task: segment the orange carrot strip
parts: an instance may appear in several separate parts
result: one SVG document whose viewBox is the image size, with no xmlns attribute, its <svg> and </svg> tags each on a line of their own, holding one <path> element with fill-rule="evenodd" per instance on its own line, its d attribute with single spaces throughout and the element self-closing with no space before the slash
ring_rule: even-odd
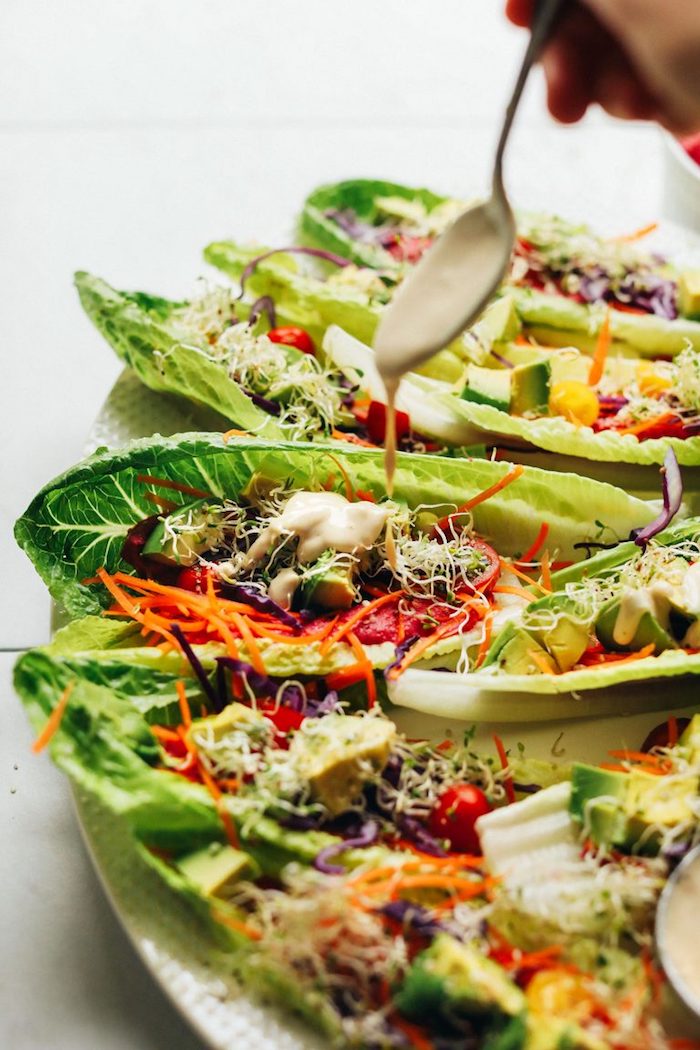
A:
<svg viewBox="0 0 700 1050">
<path fill-rule="evenodd" d="M 668 721 L 668 747 L 674 747 L 678 741 L 678 724 L 676 716 L 669 716 Z"/>
<path fill-rule="evenodd" d="M 667 422 L 674 418 L 677 413 L 671 412 L 665 412 L 655 416 L 651 417 L 639 423 L 626 427 L 617 429 L 616 432 L 623 435 L 628 434 L 636 435 L 649 428 L 658 426 Z"/>
<path fill-rule="evenodd" d="M 611 343 L 611 313 L 609 307 L 601 325 L 595 350 L 590 367 L 588 378 L 589 385 L 594 386 L 600 382 L 604 371 L 605 364 Z"/>
<path fill-rule="evenodd" d="M 417 641 L 404 655 L 400 663 L 386 672 L 386 676 L 389 681 L 394 681 L 409 665 L 417 660 L 428 648 L 442 637 L 447 634 L 459 624 L 453 617 L 450 620 L 446 621 L 435 631 L 431 634 Z"/>
<path fill-rule="evenodd" d="M 155 725 L 150 727 L 153 734 L 160 742 L 172 742 L 180 740 L 180 735 L 176 732 L 168 728 Z"/>
<path fill-rule="evenodd" d="M 246 645 L 249 655 L 251 664 L 258 673 L 263 674 L 267 673 L 261 653 L 250 627 L 242 615 L 235 612 L 231 614 L 231 618 Z"/>
<path fill-rule="evenodd" d="M 138 607 L 131 598 L 122 591 L 117 585 L 114 580 L 104 568 L 97 569 L 97 575 L 100 581 L 106 588 L 115 600 L 118 606 L 128 613 L 129 616 L 143 623 L 143 617 Z"/>
<path fill-rule="evenodd" d="M 412 1047 L 416 1050 L 434 1050 L 434 1043 L 425 1032 L 423 1028 L 406 1020 L 401 1016 L 394 1014 L 390 1017 L 392 1026 L 400 1030 L 409 1040 Z"/>
<path fill-rule="evenodd" d="M 43 728 L 34 741 L 31 749 L 34 754 L 40 753 L 48 744 L 58 729 L 60 725 L 69 701 L 71 695 L 76 684 L 76 680 L 74 679 L 68 683 L 50 714 Z"/>
<path fill-rule="evenodd" d="M 546 539 L 549 532 L 549 523 L 543 522 L 531 547 L 523 554 L 519 560 L 520 563 L 529 563 L 535 560 Z"/>
<path fill-rule="evenodd" d="M 358 623 L 375 610 L 388 603 L 397 600 L 404 595 L 401 590 L 388 593 L 361 607 L 339 626 L 337 630 L 329 634 L 321 647 L 321 654 L 325 655 L 331 647 L 356 627 Z"/>
<path fill-rule="evenodd" d="M 222 439 L 224 444 L 228 444 L 228 441 L 233 437 L 251 437 L 250 433 L 244 430 L 236 429 L 231 429 L 227 431 L 222 433 Z"/>
<path fill-rule="evenodd" d="M 353 434 L 347 434 L 333 428 L 331 432 L 331 437 L 336 440 L 340 440 L 364 447 L 375 449 L 378 447 L 373 443 L 360 438 Z"/>
<path fill-rule="evenodd" d="M 167 513 L 171 512 L 178 508 L 178 504 L 170 500 L 161 497 L 149 491 L 144 494 L 145 499 Z"/>
<path fill-rule="evenodd" d="M 259 942 L 262 938 L 262 933 L 253 927 L 226 914 L 217 910 L 212 910 L 212 916 L 215 921 L 230 928 L 236 932 L 241 934 L 251 940 Z"/>
<path fill-rule="evenodd" d="M 191 713 L 186 694 L 185 683 L 181 680 L 176 681 L 176 687 L 182 720 L 182 724 L 187 728 L 191 725 L 192 721 Z"/>
<path fill-rule="evenodd" d="M 227 837 L 230 845 L 235 849 L 239 849 L 239 837 L 234 823 L 230 815 L 226 809 L 223 799 L 220 794 L 216 804 L 217 812 L 226 832 Z"/>
<path fill-rule="evenodd" d="M 363 663 L 365 667 L 365 678 L 367 687 L 368 701 L 368 708 L 371 709 L 375 704 L 377 699 L 376 686 L 372 664 L 367 657 L 365 650 L 357 637 L 353 632 L 349 632 L 347 637 L 352 649 L 358 659 L 358 663 Z"/>
<path fill-rule="evenodd" d="M 493 737 L 497 752 L 503 769 L 508 769 L 509 763 L 507 753 L 501 738 L 497 735 Z M 503 781 L 507 799 L 509 803 L 515 802 L 515 791 L 512 778 L 509 774 Z"/>
<path fill-rule="evenodd" d="M 490 610 L 484 617 L 484 635 L 480 643 L 475 663 L 475 669 L 478 669 L 483 663 L 490 647 L 492 634 L 493 618 L 493 614 Z"/>
<path fill-rule="evenodd" d="M 511 572 L 532 587 L 536 587 L 544 593 L 546 592 L 543 586 L 529 577 L 526 573 L 516 567 L 514 563 L 511 563 L 504 559 L 499 559 L 502 569 Z"/>
<path fill-rule="evenodd" d="M 658 229 L 658 222 L 652 222 L 628 234 L 618 235 L 610 239 L 614 242 L 623 243 L 631 243 L 644 238 Z"/>
<path fill-rule="evenodd" d="M 516 586 L 498 585 L 493 588 L 493 592 L 498 594 L 503 593 L 515 595 L 525 599 L 529 602 L 535 601 L 535 596 L 531 593 L 522 588 Z"/>
<path fill-rule="evenodd" d="M 343 479 L 346 499 L 350 502 L 354 502 L 354 490 L 347 471 L 335 455 L 327 453 L 328 457 L 335 463 L 339 470 Z"/>
<path fill-rule="evenodd" d="M 519 478 L 524 471 L 524 467 L 519 464 L 511 467 L 509 471 L 498 481 L 473 497 L 437 523 L 434 527 L 435 530 L 439 529 L 443 531 L 448 527 L 452 519 L 469 511 L 474 507 L 487 500 Z"/>
<path fill-rule="evenodd" d="M 589 670 L 598 667 L 604 667 L 609 666 L 614 663 L 614 665 L 623 664 L 645 658 L 653 654 L 655 647 L 654 642 L 635 652 L 631 653 L 627 656 L 620 659 L 588 665 Z"/>
<path fill-rule="evenodd" d="M 550 560 L 548 551 L 544 551 L 541 560 L 540 566 L 541 570 L 540 585 L 547 592 L 551 593 L 552 589 L 550 566 Z"/>
<path fill-rule="evenodd" d="M 212 498 L 211 493 L 167 479 L 146 475 L 138 475 L 136 480 L 141 483 L 145 484 L 149 484 L 157 487 L 174 490 L 198 498 Z"/>
<path fill-rule="evenodd" d="M 358 662 L 350 665 L 336 672 L 334 672 L 326 676 L 326 680 L 331 689 L 339 690 L 357 683 L 365 678 L 365 669 L 364 662 L 360 663 Z"/>
</svg>

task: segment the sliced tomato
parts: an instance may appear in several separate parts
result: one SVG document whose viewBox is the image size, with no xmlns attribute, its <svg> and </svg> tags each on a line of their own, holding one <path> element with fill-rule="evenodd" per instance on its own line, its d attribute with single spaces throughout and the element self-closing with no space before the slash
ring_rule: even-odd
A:
<svg viewBox="0 0 700 1050">
<path fill-rule="evenodd" d="M 428 826 L 430 833 L 437 838 L 447 840 L 453 851 L 475 855 L 479 855 L 481 851 L 476 822 L 480 817 L 492 811 L 492 806 L 484 792 L 476 786 L 465 782 L 456 784 L 448 788 L 439 798 L 429 817 Z"/>
<path fill-rule="evenodd" d="M 387 249 L 394 259 L 401 262 L 415 263 L 421 258 L 424 253 L 432 244 L 432 238 L 411 235 L 397 234 L 391 244 L 387 245 Z"/>
<path fill-rule="evenodd" d="M 470 544 L 473 548 L 484 556 L 486 563 L 485 569 L 470 582 L 474 590 L 486 594 L 492 590 L 500 574 L 501 566 L 498 554 L 490 545 L 478 537 L 471 538 Z M 445 532 L 432 530 L 431 537 L 437 542 L 445 542 L 445 539 L 450 539 L 450 532 L 453 538 L 457 538 L 463 527 L 459 524 L 459 520 L 456 515 L 455 518 L 450 520 L 449 527 Z"/>
<path fill-rule="evenodd" d="M 207 590 L 209 577 L 213 577 L 216 590 L 218 583 L 218 578 L 216 573 L 210 568 L 204 565 L 196 565 L 184 568 L 178 573 L 176 585 L 185 590 L 199 594 L 205 594 Z"/>
<path fill-rule="evenodd" d="M 369 439 L 378 444 L 382 444 L 386 437 L 387 415 L 387 407 L 381 402 L 372 400 L 369 405 L 366 422 Z M 409 434 L 411 429 L 409 415 L 397 410 L 395 414 L 395 424 L 397 441 Z"/>
<path fill-rule="evenodd" d="M 273 701 L 259 701 L 257 707 L 275 727 L 275 742 L 278 747 L 285 749 L 290 745 L 288 739 L 290 732 L 298 730 L 304 720 L 304 715 L 300 712 L 285 706 L 277 706 Z"/>
<path fill-rule="evenodd" d="M 315 347 L 312 338 L 306 330 L 300 327 L 294 326 L 281 326 L 272 329 L 267 332 L 267 337 L 273 342 L 294 347 L 304 353 L 311 355 L 315 355 Z"/>
</svg>

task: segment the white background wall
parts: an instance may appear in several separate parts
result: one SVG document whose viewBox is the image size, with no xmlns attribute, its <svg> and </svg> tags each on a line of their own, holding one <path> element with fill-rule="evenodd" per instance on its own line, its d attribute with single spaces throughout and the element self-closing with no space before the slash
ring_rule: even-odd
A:
<svg viewBox="0 0 700 1050">
<path fill-rule="evenodd" d="M 355 175 L 380 175 L 467 195 L 484 187 L 496 130 L 524 39 L 502 19 L 499 0 L 75 0 L 0 0 L 0 414 L 3 443 L 0 488 L 0 649 L 11 650 L 46 640 L 49 608 L 44 588 L 10 538 L 11 524 L 40 485 L 78 459 L 90 424 L 119 370 L 118 363 L 83 316 L 71 287 L 72 270 L 91 269 L 117 284 L 181 296 L 201 271 L 200 250 L 207 241 L 227 235 L 273 242 L 286 238 L 295 211 L 309 188 L 320 182 Z M 0 855 L 3 949 L 0 959 L 0 1042 L 17 1050 L 67 1050 L 197 1046 L 134 959 L 103 902 L 80 845 L 64 784 L 44 760 L 28 757 L 29 734 L 10 687 L 11 653 L 0 654 L 4 693 L 0 707 L 0 814 L 5 840 Z M 650 127 L 623 127 L 595 114 L 574 130 L 555 127 L 543 112 L 542 85 L 536 81 L 527 96 L 508 160 L 509 187 L 520 205 L 553 208 L 625 231 L 657 217 L 660 200 L 659 136 Z"/>
</svg>

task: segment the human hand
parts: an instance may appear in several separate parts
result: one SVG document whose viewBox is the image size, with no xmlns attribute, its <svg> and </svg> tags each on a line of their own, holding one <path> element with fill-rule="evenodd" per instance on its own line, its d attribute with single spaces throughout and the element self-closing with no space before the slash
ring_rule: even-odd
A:
<svg viewBox="0 0 700 1050">
<path fill-rule="evenodd" d="M 548 106 L 554 117 L 567 124 L 579 120 L 591 104 L 598 103 L 613 116 L 629 119 L 654 119 L 676 133 L 685 134 L 700 129 L 700 3 L 696 0 L 579 0 L 570 4 L 551 40 L 544 49 L 541 60 L 548 87 Z M 528 26 L 531 21 L 535 0 L 506 0 L 506 14 L 516 25 Z"/>
</svg>

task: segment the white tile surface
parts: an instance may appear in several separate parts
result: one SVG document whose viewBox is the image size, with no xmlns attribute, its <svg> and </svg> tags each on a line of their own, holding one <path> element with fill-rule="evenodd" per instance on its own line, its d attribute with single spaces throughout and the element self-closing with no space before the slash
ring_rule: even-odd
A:
<svg viewBox="0 0 700 1050">
<path fill-rule="evenodd" d="M 3 452 L 0 462 L 0 650 L 42 642 L 48 635 L 48 605 L 44 588 L 10 537 L 11 524 L 40 485 L 78 459 L 88 428 L 120 366 L 84 318 L 70 286 L 74 268 L 92 269 L 117 284 L 182 295 L 201 271 L 200 248 L 210 239 L 228 235 L 274 242 L 286 237 L 302 197 L 315 183 L 352 175 L 383 175 L 468 195 L 484 187 L 497 123 L 522 45 L 520 34 L 506 26 L 495 0 L 353 0 L 246 0 L 1 0 L 0 9 L 0 292 L 2 303 L 0 398 Z M 148 979 L 109 912 L 83 852 L 65 783 L 46 758 L 32 759 L 29 732 L 10 686 L 11 656 L 0 654 L 0 820 L 6 837 L 0 855 L 3 945 L 0 967 L 1 1042 L 18 1050 L 110 1050 L 198 1045 Z M 622 128 L 595 115 L 576 130 L 555 129 L 543 113 L 541 83 L 532 85 L 509 156 L 509 185 L 520 204 L 560 209 L 624 229 L 656 217 L 661 189 L 656 133 L 647 127 Z"/>
</svg>

